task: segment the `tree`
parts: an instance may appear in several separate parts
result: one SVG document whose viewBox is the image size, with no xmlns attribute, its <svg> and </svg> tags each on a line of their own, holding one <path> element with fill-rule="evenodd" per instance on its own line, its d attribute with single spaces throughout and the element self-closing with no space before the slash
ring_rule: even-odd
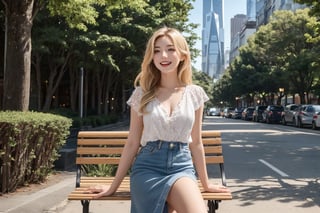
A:
<svg viewBox="0 0 320 213">
<path fill-rule="evenodd" d="M 311 17 L 308 15 L 309 9 L 305 9 L 303 10 L 297 10 L 296 12 L 286 11 L 281 11 L 275 12 L 268 26 L 269 33 L 267 51 L 269 55 L 272 55 L 272 68 L 273 73 L 277 71 L 288 79 L 290 83 L 289 88 L 293 94 L 299 93 L 301 102 L 304 103 L 304 93 L 310 93 L 315 84 L 315 80 L 319 77 L 319 60 L 318 56 L 319 52 L 319 47 L 318 34 L 316 30 L 317 22 L 315 17 Z"/>
<path fill-rule="evenodd" d="M 308 15 L 309 9 L 293 11 L 276 11 L 267 25 L 261 26 L 257 32 L 248 40 L 248 44 L 240 48 L 238 57 L 233 61 L 226 74 L 226 78 L 218 82 L 215 92 L 220 95 L 222 100 L 224 91 L 230 91 L 230 87 L 225 85 L 231 84 L 231 97 L 244 96 L 251 99 L 254 94 L 261 98 L 266 102 L 265 96 L 273 97 L 277 94 L 280 87 L 284 87 L 287 94 L 293 94 L 298 93 L 301 97 L 302 104 L 304 101 L 304 96 L 310 92 L 318 94 L 319 89 L 320 69 L 319 53 L 320 39 L 317 27 L 319 23 L 316 18 Z"/>
<path fill-rule="evenodd" d="M 33 25 L 33 21 L 39 10 L 47 4 L 51 10 L 52 13 L 59 13 L 64 14 L 70 26 L 86 29 L 85 24 L 93 24 L 97 15 L 93 6 L 97 4 L 103 4 L 104 1 L 97 1 L 93 0 L 83 1 L 74 1 L 68 0 L 63 2 L 55 0 L 29 0 L 25 1 L 13 0 L 1 0 L 2 3 L 5 9 L 5 44 L 4 79 L 4 87 L 3 108 L 6 110 L 12 110 L 27 111 L 29 108 L 30 86 L 31 48 L 32 50 L 31 39 L 31 30 Z M 12 82 L 16 82 L 14 86 L 12 86 Z"/>
<path fill-rule="evenodd" d="M 18 110 L 27 111 L 29 104 L 30 80 L 30 68 L 31 46 L 31 31 L 33 18 L 36 11 L 33 9 L 34 1 L 19 1 L 1 0 L 5 7 L 5 48 L 4 75 L 4 92 L 3 105 L 4 109 L 13 110 Z M 15 85 L 12 86 L 13 81 Z"/>
<path fill-rule="evenodd" d="M 213 80 L 210 76 L 205 73 L 201 71 L 197 71 L 194 67 L 193 70 L 193 74 L 192 79 L 193 77 L 193 83 L 197 85 L 200 85 L 204 90 L 208 96 L 211 102 L 207 105 L 210 105 L 207 107 L 214 106 L 214 103 L 212 102 L 214 97 L 213 90 Z"/>
<path fill-rule="evenodd" d="M 293 0 L 296 2 L 301 4 L 305 4 L 311 8 L 310 13 L 310 14 L 315 16 L 320 17 L 320 2 L 317 0 Z"/>
<path fill-rule="evenodd" d="M 129 30 L 127 35 L 134 34 L 144 31 L 143 35 L 149 35 L 153 28 L 159 27 L 161 23 L 167 23 L 171 26 L 174 26 L 186 32 L 191 32 L 190 43 L 195 39 L 192 26 L 186 26 L 185 22 L 188 12 L 191 8 L 190 0 L 151 1 L 138 0 L 134 1 L 126 0 L 122 1 L 110 0 L 97 0 L 77 1 L 67 0 L 63 1 L 51 0 L 38 0 L 21 2 L 16 0 L 1 0 L 4 6 L 6 21 L 6 38 L 11 40 L 5 43 L 7 51 L 6 55 L 4 75 L 4 86 L 3 109 L 27 111 L 29 107 L 31 37 L 31 31 L 35 17 L 39 10 L 45 8 L 49 9 L 51 15 L 57 16 L 62 18 L 61 20 L 66 23 L 69 29 L 77 29 L 85 32 L 90 27 L 99 26 L 97 19 L 103 14 L 110 19 L 115 11 L 123 11 L 131 7 L 132 11 L 137 10 L 133 14 L 134 16 L 126 11 L 123 13 L 118 13 L 123 15 L 122 20 L 130 20 L 125 23 L 120 22 L 120 24 L 113 22 L 114 29 L 122 24 L 121 30 L 126 26 Z M 143 49 L 145 42 L 136 42 L 134 46 L 134 41 L 141 37 L 136 37 L 132 36 L 131 45 L 132 51 L 125 57 L 110 54 L 104 55 L 105 66 L 116 70 L 120 69 L 117 59 L 123 63 L 125 60 L 129 64 L 133 63 L 137 64 L 139 58 L 135 57 L 134 51 Z M 107 34 L 100 37 L 100 43 L 111 42 L 117 36 L 123 40 L 126 35 L 111 35 Z M 46 110 L 52 101 L 49 100 L 58 84 L 50 84 L 50 78 L 48 84 L 51 91 L 47 90 L 47 93 Z M 52 71 L 60 69 L 57 79 L 61 79 L 60 74 L 71 67 L 78 68 L 70 65 L 67 60 L 64 65 L 54 68 Z M 39 53 L 36 57 L 39 61 L 35 65 L 38 69 L 42 59 Z M 70 60 L 76 60 L 72 52 L 67 58 Z M 12 90 L 10 82 L 17 82 L 17 85 Z M 141 22 L 147 23 L 150 20 L 152 24 L 147 27 Z M 134 25 L 136 21 L 141 24 Z M 98 9 L 104 9 L 104 11 L 98 11 Z M 146 36 L 140 38 L 146 40 Z M 106 20 L 100 19 L 103 23 Z M 38 85 L 41 83 L 38 78 Z M 41 101 L 41 94 L 38 101 Z M 38 86 L 38 90 L 42 87 Z M 74 78 L 74 75 L 69 76 Z M 20 29 L 17 31 L 13 30 Z"/>
<path fill-rule="evenodd" d="M 213 104 L 216 106 L 221 106 L 221 107 L 234 105 L 235 103 L 235 96 L 232 90 L 231 79 L 230 75 L 230 70 L 227 70 L 220 80 L 216 82 L 215 82 L 213 86 Z"/>
</svg>

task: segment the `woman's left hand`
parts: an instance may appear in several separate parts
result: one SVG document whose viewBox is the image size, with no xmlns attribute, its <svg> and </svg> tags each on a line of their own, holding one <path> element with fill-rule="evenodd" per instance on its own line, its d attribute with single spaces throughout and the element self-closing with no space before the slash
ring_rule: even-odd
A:
<svg viewBox="0 0 320 213">
<path fill-rule="evenodd" d="M 211 192 L 219 193 L 230 192 L 230 191 L 231 190 L 226 187 L 222 185 L 209 184 L 207 189 L 206 190 L 206 191 Z"/>
</svg>

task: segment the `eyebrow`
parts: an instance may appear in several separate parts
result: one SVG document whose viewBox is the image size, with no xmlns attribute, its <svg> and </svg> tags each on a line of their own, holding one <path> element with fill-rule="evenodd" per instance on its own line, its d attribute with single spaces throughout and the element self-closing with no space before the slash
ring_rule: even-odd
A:
<svg viewBox="0 0 320 213">
<path fill-rule="evenodd" d="M 165 47 L 174 47 L 174 45 L 172 44 L 168 45 Z M 156 46 L 153 48 L 160 48 L 160 46 Z"/>
</svg>

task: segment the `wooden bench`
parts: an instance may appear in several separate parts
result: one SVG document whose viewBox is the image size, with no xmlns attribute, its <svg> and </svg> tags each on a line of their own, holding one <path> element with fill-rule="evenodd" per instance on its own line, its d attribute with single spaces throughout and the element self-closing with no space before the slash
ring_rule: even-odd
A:
<svg viewBox="0 0 320 213">
<path fill-rule="evenodd" d="M 85 165 L 92 164 L 104 164 L 117 165 L 119 162 L 121 153 L 128 136 L 128 131 L 82 131 L 78 133 L 77 146 L 77 154 L 76 163 L 77 167 L 76 182 L 76 189 L 70 193 L 67 200 L 80 200 L 83 207 L 83 213 L 89 213 L 89 204 L 92 199 L 93 201 L 92 194 L 85 193 L 85 191 L 88 187 L 101 184 L 110 184 L 114 177 L 85 177 Z M 205 150 L 206 160 L 206 165 L 213 164 L 219 165 L 220 175 L 219 179 L 221 179 L 223 185 L 226 185 L 226 180 L 224 168 L 224 160 L 222 152 L 221 137 L 221 133 L 216 131 L 202 131 L 202 138 Z M 214 213 L 217 208 L 218 210 L 218 203 L 222 200 L 231 200 L 232 196 L 231 193 L 214 193 L 204 192 L 199 180 L 198 182 L 202 193 L 203 199 L 208 201 L 208 213 Z M 111 196 L 105 196 L 96 200 L 131 200 L 130 189 L 130 180 L 127 176 L 123 181 L 118 190 Z"/>
</svg>

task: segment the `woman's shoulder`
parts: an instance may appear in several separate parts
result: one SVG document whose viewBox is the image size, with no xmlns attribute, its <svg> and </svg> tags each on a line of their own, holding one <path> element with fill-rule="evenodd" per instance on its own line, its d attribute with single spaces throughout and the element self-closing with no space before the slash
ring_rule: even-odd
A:
<svg viewBox="0 0 320 213">
<path fill-rule="evenodd" d="M 137 86 L 133 89 L 140 92 L 142 92 L 143 91 L 141 86 Z"/>
<path fill-rule="evenodd" d="M 130 105 L 133 103 L 134 104 L 138 104 L 140 101 L 142 97 L 143 93 L 143 91 L 141 87 L 135 87 L 127 103 Z"/>
<path fill-rule="evenodd" d="M 203 88 L 201 86 L 193 84 L 191 84 L 186 87 L 193 93 L 199 93 L 200 91 L 200 93 L 204 92 Z"/>
<path fill-rule="evenodd" d="M 198 109 L 201 105 L 205 104 L 203 103 L 209 100 L 209 99 L 206 93 L 202 87 L 198 85 L 197 85 L 192 84 L 187 86 L 190 96 L 192 99 L 193 104 L 195 108 L 196 109 Z"/>
<path fill-rule="evenodd" d="M 138 97 L 142 96 L 143 92 L 143 89 L 139 86 L 138 86 L 134 88 L 133 93 L 134 94 L 137 96 L 140 96 Z"/>
</svg>

